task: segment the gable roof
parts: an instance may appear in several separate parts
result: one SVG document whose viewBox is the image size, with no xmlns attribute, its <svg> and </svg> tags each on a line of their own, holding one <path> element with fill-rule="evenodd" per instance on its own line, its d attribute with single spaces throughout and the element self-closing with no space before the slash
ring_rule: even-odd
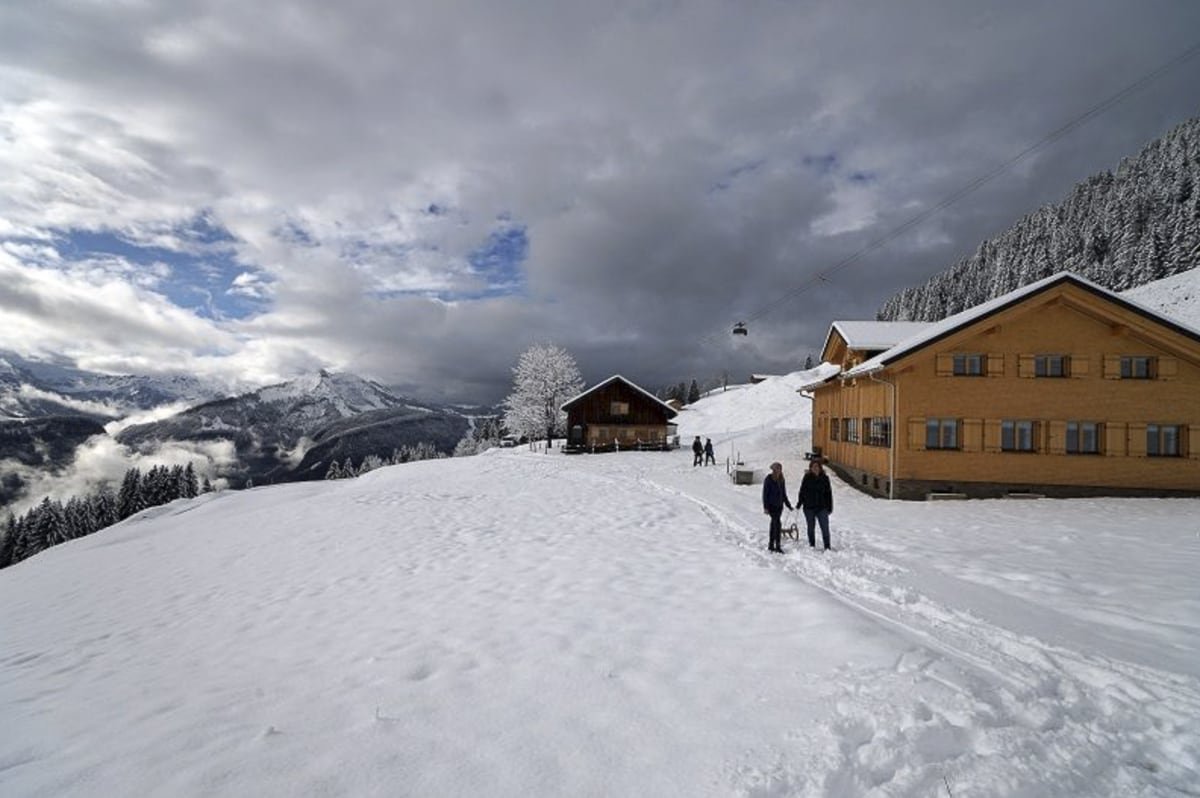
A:
<svg viewBox="0 0 1200 798">
<path fill-rule="evenodd" d="M 831 326 L 821 350 L 824 354 L 835 331 L 840 335 L 850 349 L 864 350 L 887 349 L 916 334 L 929 326 L 931 322 L 897 321 L 867 321 L 835 320 Z"/>
<path fill-rule="evenodd" d="M 565 410 L 570 406 L 589 394 L 606 386 L 615 381 L 620 381 L 644 396 L 651 401 L 659 406 L 667 413 L 667 417 L 671 418 L 677 415 L 678 411 L 626 378 L 618 374 L 614 375 L 591 387 L 560 405 L 560 410 Z"/>
<path fill-rule="evenodd" d="M 844 372 L 847 377 L 860 376 L 880 369 L 898 360 L 959 331 L 964 328 L 1010 308 L 1038 294 L 1060 285 L 1069 283 L 1200 343 L 1200 331 L 1183 324 L 1152 309 L 1123 297 L 1071 272 L 1064 271 L 1030 284 L 929 325 L 925 328 L 874 357 Z"/>
</svg>

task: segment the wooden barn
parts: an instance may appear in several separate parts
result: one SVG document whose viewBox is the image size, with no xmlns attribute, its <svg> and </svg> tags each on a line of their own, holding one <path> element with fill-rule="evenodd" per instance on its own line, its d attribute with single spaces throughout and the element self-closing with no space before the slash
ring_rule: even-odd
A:
<svg viewBox="0 0 1200 798">
<path fill-rule="evenodd" d="M 671 421 L 678 413 L 675 409 L 622 376 L 614 375 L 562 404 L 561 409 L 567 413 L 567 451 L 610 451 L 616 449 L 667 449 L 677 445 L 675 426 Z"/>
</svg>

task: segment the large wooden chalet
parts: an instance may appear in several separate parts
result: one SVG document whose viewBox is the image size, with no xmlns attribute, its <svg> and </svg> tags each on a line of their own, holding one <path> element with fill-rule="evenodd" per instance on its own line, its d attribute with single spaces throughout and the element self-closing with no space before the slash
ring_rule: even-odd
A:
<svg viewBox="0 0 1200 798">
<path fill-rule="evenodd" d="M 610 451 L 614 449 L 667 449 L 673 445 L 675 425 L 670 422 L 677 414 L 676 410 L 621 375 L 614 375 L 562 404 L 561 409 L 567 413 L 567 451 Z"/>
<path fill-rule="evenodd" d="M 1059 496 L 1114 495 L 1200 495 L 1200 332 L 1066 271 L 934 323 L 834 322 L 826 339 L 821 359 L 840 368 L 833 376 L 802 389 L 813 398 L 813 442 L 843 477 L 875 495 L 912 499 L 941 494 L 993 497 L 1028 494 Z"/>
</svg>

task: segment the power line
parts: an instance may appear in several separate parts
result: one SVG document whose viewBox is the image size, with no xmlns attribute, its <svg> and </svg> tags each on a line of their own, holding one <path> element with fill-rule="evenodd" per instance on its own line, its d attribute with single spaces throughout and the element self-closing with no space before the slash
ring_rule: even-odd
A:
<svg viewBox="0 0 1200 798">
<path fill-rule="evenodd" d="M 741 318 L 742 322 L 754 321 L 763 317 L 844 269 L 855 264 L 863 258 L 974 192 L 1028 157 L 1064 137 L 1079 127 L 1133 95 L 1167 72 L 1200 53 L 1200 40 L 1157 68 L 1075 117 L 991 170 L 977 177 L 930 207 L 918 213 L 888 232 L 872 240 L 856 251 L 823 271 L 819 272 L 749 315 Z M 715 338 L 713 334 L 703 338 L 701 342 Z"/>
</svg>

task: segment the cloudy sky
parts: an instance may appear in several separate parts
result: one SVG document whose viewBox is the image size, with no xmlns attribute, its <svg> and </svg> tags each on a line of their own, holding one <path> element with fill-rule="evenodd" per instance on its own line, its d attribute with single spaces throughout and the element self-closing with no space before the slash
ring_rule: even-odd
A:
<svg viewBox="0 0 1200 798">
<path fill-rule="evenodd" d="M 64 355 L 89 368 L 121 372 L 176 371 L 262 383 L 321 366 L 354 371 L 432 398 L 492 401 L 506 394 L 515 358 L 532 342 L 555 342 L 572 351 L 589 381 L 620 371 L 652 388 L 686 379 L 788 369 L 816 350 L 833 318 L 870 318 L 887 295 L 943 269 L 1030 210 L 1063 197 L 1075 182 L 1116 162 L 1200 110 L 1200 58 L 1191 59 L 1103 115 L 834 278 L 781 303 L 790 291 L 1159 66 L 1200 38 L 1200 2 L 1062 0 L 1058 2 L 694 0 L 690 2 L 373 2 L 226 2 L 222 0 L 11 0 L 0 5 L 0 347 L 29 355 Z M 734 338 L 728 330 L 740 318 L 755 318 L 750 337 Z"/>
</svg>

